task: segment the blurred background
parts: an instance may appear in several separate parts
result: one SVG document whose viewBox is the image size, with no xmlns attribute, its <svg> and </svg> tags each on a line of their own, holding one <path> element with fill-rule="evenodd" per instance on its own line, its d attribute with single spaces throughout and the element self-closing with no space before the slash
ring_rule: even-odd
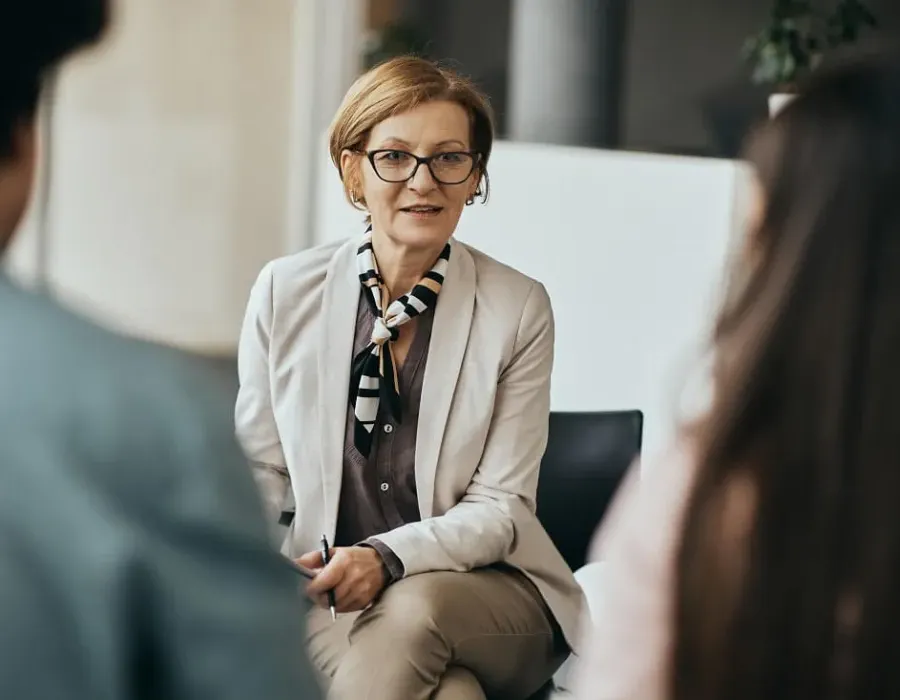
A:
<svg viewBox="0 0 900 700">
<path fill-rule="evenodd" d="M 114 31 L 101 49 L 82 55 L 50 80 L 42 109 L 44 160 L 37 196 L 8 262 L 17 277 L 123 332 L 183 348 L 221 367 L 224 381 L 233 382 L 236 344 L 249 287 L 266 261 L 325 241 L 360 234 L 360 215 L 346 204 L 324 148 L 324 132 L 347 87 L 364 68 L 392 55 L 411 52 L 446 62 L 474 78 L 495 104 L 500 138 L 491 166 L 493 196 L 488 205 L 465 212 L 458 237 L 546 282 L 557 312 L 557 367 L 554 378 L 553 410 L 643 409 L 647 449 L 665 441 L 681 409 L 682 391 L 721 286 L 723 268 L 740 235 L 747 177 L 736 158 L 746 129 L 768 115 L 767 97 L 788 87 L 795 68 L 839 43 L 852 43 L 863 30 L 890 33 L 900 29 L 900 3 L 890 0 L 816 2 L 793 0 L 118 0 Z M 582 354 L 599 351 L 601 369 L 590 388 L 576 372 Z M 586 296 L 572 285 L 589 278 L 591 309 L 578 308 Z M 825 46 L 809 30 L 824 13 Z"/>
</svg>

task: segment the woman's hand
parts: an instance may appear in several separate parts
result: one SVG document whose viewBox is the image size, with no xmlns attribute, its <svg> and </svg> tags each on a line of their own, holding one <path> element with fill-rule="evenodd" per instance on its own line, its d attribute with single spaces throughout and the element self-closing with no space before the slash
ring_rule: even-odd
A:
<svg viewBox="0 0 900 700">
<path fill-rule="evenodd" d="M 331 559 L 328 565 L 322 568 L 322 556 L 320 551 L 313 551 L 305 554 L 296 561 L 302 565 L 320 571 L 307 587 L 307 593 L 321 606 L 328 608 L 327 591 L 334 590 L 336 612 L 352 612 L 364 609 L 380 594 L 386 584 L 386 577 L 382 558 L 374 548 L 360 546 L 335 548 L 331 550 Z"/>
</svg>

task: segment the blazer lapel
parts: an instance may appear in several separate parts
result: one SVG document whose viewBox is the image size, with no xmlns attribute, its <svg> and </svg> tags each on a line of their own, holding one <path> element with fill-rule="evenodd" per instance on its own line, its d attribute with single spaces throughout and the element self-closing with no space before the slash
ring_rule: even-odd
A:
<svg viewBox="0 0 900 700">
<path fill-rule="evenodd" d="M 319 387 L 318 405 L 320 421 L 321 451 L 321 476 L 323 484 L 326 534 L 333 539 L 335 530 L 342 475 L 342 460 L 349 395 L 349 386 L 356 318 L 360 293 L 356 257 L 358 241 L 352 240 L 337 250 L 327 270 L 321 312 L 324 316 L 324 332 L 318 355 Z"/>
<path fill-rule="evenodd" d="M 415 469 L 418 499 L 421 518 L 432 517 L 435 476 L 446 424 L 468 342 L 474 307 L 476 283 L 475 265 L 470 253 L 462 244 L 454 240 L 446 277 L 438 298 L 429 346 L 421 396 L 415 459 Z"/>
</svg>

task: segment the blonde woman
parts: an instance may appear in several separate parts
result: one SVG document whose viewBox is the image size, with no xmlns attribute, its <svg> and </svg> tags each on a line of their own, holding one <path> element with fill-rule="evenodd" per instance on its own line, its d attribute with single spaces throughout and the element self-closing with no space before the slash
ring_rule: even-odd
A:
<svg viewBox="0 0 900 700">
<path fill-rule="evenodd" d="M 326 607 L 331 592 L 339 615 L 335 623 L 324 608 L 310 618 L 311 650 L 336 699 L 527 698 L 544 686 L 567 655 L 582 601 L 577 583 L 535 516 L 535 490 L 547 433 L 554 332 L 550 302 L 543 285 L 452 238 L 464 208 L 487 193 L 487 167 L 493 140 L 493 119 L 485 98 L 468 81 L 421 58 L 398 58 L 373 69 L 352 85 L 331 127 L 330 150 L 350 201 L 368 214 L 357 238 L 273 261 L 263 270 L 251 294 L 240 346 L 240 388 L 236 412 L 238 432 L 274 514 L 294 505 L 296 513 L 282 551 L 309 567 L 321 567 L 321 535 L 334 544 L 330 560 L 308 589 Z"/>
</svg>

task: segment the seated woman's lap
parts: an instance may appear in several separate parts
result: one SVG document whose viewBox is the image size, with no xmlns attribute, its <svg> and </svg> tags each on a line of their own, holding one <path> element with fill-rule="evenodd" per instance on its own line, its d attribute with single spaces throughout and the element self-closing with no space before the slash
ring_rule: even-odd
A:
<svg viewBox="0 0 900 700">
<path fill-rule="evenodd" d="M 332 697 L 339 700 L 345 697 L 429 698 L 449 667 L 460 666 L 472 672 L 488 695 L 526 698 L 541 687 L 566 657 L 554 619 L 536 588 L 520 572 L 499 565 L 470 572 L 431 572 L 402 579 L 389 587 L 375 605 L 360 614 L 342 616 L 333 624 L 327 611 L 316 611 L 309 624 L 311 655 L 325 676 L 331 679 Z"/>
</svg>

